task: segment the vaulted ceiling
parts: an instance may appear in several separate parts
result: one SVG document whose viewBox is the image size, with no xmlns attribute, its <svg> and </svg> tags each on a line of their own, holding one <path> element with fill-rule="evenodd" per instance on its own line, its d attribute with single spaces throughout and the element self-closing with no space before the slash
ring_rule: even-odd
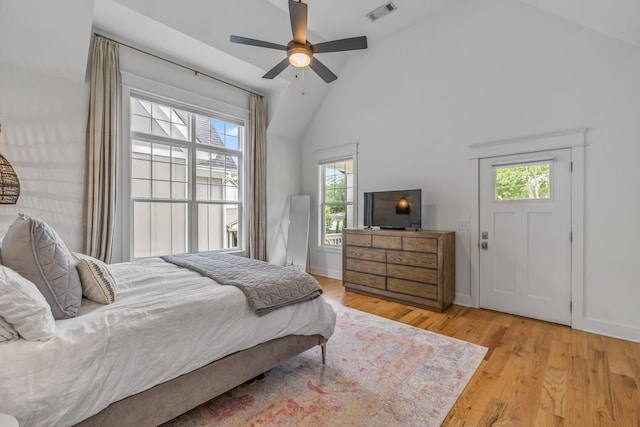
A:
<svg viewBox="0 0 640 427">
<path fill-rule="evenodd" d="M 260 77 L 283 58 L 284 52 L 229 43 L 229 35 L 234 34 L 284 44 L 291 39 L 288 11 L 288 0 L 233 0 L 228 1 L 192 0 L 179 1 L 171 0 L 73 0 L 14 2 L 1 0 L 0 9 L 0 61 L 24 62 L 26 66 L 84 75 L 92 25 L 94 30 L 245 86 L 267 95 L 272 113 L 269 130 L 275 134 L 300 139 L 314 114 L 332 87 L 310 71 L 297 72 L 292 66 L 274 80 L 265 80 Z M 441 12 L 457 4 L 476 0 L 392 0 L 398 10 L 375 22 L 371 22 L 365 14 L 384 4 L 384 0 L 307 0 L 309 7 L 309 40 L 313 43 L 361 35 L 368 37 L 370 49 L 414 25 L 426 25 Z M 640 48 L 640 2 L 636 0 L 511 0 L 520 1 Z M 339 76 L 350 57 L 356 55 L 367 55 L 367 50 L 354 52 L 321 54 L 320 59 Z M 399 46 L 408 50 L 412 46 Z M 387 68 L 393 64 L 380 64 Z"/>
</svg>

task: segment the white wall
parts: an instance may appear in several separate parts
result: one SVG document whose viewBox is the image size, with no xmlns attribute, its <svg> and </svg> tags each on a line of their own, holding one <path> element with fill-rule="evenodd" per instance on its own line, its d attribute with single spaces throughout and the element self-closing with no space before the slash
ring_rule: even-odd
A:
<svg viewBox="0 0 640 427">
<path fill-rule="evenodd" d="M 72 251 L 80 251 L 82 243 L 82 220 L 85 142 L 88 101 L 88 88 L 85 83 L 68 77 L 7 64 L 1 64 L 0 83 L 0 122 L 2 126 L 0 137 L 0 152 L 5 156 L 15 169 L 21 184 L 21 193 L 16 205 L 0 205 L 0 235 L 3 236 L 20 211 L 42 219 L 53 227 Z"/>
<path fill-rule="evenodd" d="M 588 330 L 640 340 L 640 289 L 634 264 L 640 255 L 638 212 L 640 208 L 640 168 L 636 167 L 640 152 L 640 49 L 512 0 L 468 0 L 368 50 L 367 54 L 353 58 L 340 76 L 303 139 L 303 191 L 312 193 L 315 206 L 316 168 L 312 159 L 316 149 L 359 141 L 359 198 L 364 191 L 421 187 L 423 191 L 424 228 L 456 230 L 459 221 L 470 219 L 471 178 L 468 145 L 588 126 L 586 157 L 584 327 Z M 456 247 L 456 296 L 460 301 L 470 295 L 470 235 L 457 230 Z M 340 271 L 341 256 L 317 251 L 317 231 L 311 229 L 311 267 L 316 272 Z M 311 224 L 318 224 L 315 207 Z"/>
<path fill-rule="evenodd" d="M 82 248 L 82 222 L 84 159 L 88 98 L 88 87 L 84 81 L 89 40 L 93 2 L 84 0 L 64 0 L 54 3 L 44 0 L 32 0 L 28 2 L 0 2 L 0 122 L 2 129 L 0 136 L 0 153 L 6 157 L 16 170 L 21 186 L 21 193 L 16 205 L 0 205 L 0 237 L 4 234 L 19 212 L 44 219 L 57 231 L 70 249 L 76 251 Z"/>
</svg>

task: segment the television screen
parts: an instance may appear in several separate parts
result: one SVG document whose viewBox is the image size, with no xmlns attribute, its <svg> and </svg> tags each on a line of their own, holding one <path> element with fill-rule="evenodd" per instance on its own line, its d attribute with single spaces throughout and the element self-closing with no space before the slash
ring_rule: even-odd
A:
<svg viewBox="0 0 640 427">
<path fill-rule="evenodd" d="M 421 189 L 408 190 L 367 192 L 364 193 L 364 227 L 374 227 L 398 229 L 417 229 L 421 228 Z"/>
</svg>

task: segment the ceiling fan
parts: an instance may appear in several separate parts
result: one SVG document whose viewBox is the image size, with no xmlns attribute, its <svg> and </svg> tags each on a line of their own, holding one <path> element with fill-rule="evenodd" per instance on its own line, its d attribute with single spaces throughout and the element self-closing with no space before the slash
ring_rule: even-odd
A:
<svg viewBox="0 0 640 427">
<path fill-rule="evenodd" d="M 367 41 L 366 36 L 362 36 L 337 40 L 315 44 L 311 44 L 307 40 L 307 4 L 297 1 L 289 0 L 289 8 L 293 39 L 286 46 L 259 40 L 239 36 L 231 35 L 230 42 L 267 48 L 287 51 L 287 57 L 266 73 L 262 78 L 273 79 L 278 75 L 290 64 L 296 67 L 304 67 L 308 66 L 315 72 L 328 84 L 338 77 L 313 55 L 317 53 L 323 53 L 367 49 Z"/>
</svg>

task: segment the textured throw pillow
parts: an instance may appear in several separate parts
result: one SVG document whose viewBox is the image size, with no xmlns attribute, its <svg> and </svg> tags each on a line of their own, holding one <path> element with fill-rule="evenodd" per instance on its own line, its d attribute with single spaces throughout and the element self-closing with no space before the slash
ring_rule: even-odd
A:
<svg viewBox="0 0 640 427">
<path fill-rule="evenodd" d="M 0 315 L 0 344 L 6 342 L 15 340 L 19 338 L 18 334 L 14 327 L 10 324 L 2 317 Z"/>
<path fill-rule="evenodd" d="M 80 281 L 76 267 L 77 261 L 69 251 L 62 240 L 54 230 L 42 220 L 32 218 L 20 213 L 19 218 L 12 224 L 4 237 L 2 248 L 3 264 L 11 268 L 36 285 L 49 304 L 55 319 L 63 319 L 75 316 L 82 300 L 82 293 Z"/>
<path fill-rule="evenodd" d="M 52 315 L 50 307 L 43 296 L 34 284 L 6 266 L 0 266 L 0 316 L 15 329 L 20 336 L 27 340 L 34 341 L 48 341 L 55 331 L 55 321 Z"/>
<path fill-rule="evenodd" d="M 84 254 L 74 253 L 79 260 L 77 267 L 81 282 L 82 290 L 83 295 L 90 300 L 102 304 L 109 304 L 115 302 L 117 295 L 117 283 L 110 271 L 107 264 L 97 259 Z"/>
</svg>

